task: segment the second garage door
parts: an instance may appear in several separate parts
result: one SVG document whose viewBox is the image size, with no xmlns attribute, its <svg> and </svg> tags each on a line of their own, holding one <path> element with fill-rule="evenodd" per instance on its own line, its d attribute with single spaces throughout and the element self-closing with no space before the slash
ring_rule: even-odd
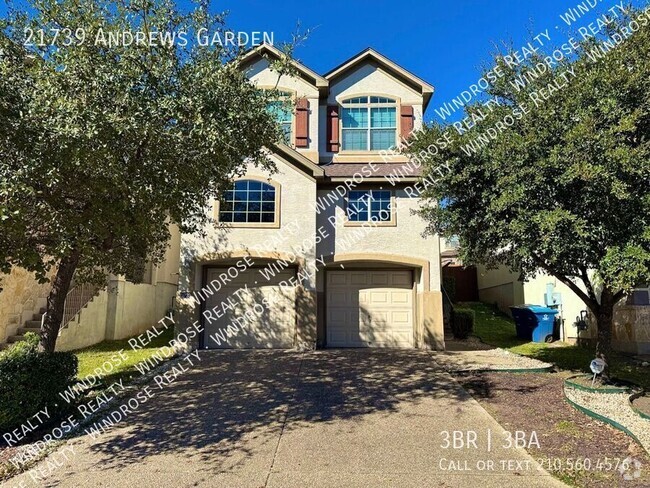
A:
<svg viewBox="0 0 650 488">
<path fill-rule="evenodd" d="M 327 347 L 384 347 L 409 348 L 414 346 L 413 333 L 414 316 L 413 295 L 413 279 L 411 271 L 379 270 L 327 271 L 327 280 L 326 326 L 327 334 Z"/>
<path fill-rule="evenodd" d="M 268 280 L 261 275 L 258 269 L 249 269 L 235 277 L 207 300 L 204 313 L 204 347 L 211 348 L 293 348 L 296 323 L 296 312 L 295 308 L 296 294 L 295 287 L 286 285 L 295 274 L 294 270 L 284 270 Z M 207 273 L 207 284 L 228 272 L 226 268 L 208 268 Z M 231 325 L 237 318 L 241 327 L 235 328 Z M 215 306 L 217 311 L 210 312 Z M 227 328 L 230 324 L 230 334 Z M 247 290 L 241 291 L 246 286 Z"/>
</svg>

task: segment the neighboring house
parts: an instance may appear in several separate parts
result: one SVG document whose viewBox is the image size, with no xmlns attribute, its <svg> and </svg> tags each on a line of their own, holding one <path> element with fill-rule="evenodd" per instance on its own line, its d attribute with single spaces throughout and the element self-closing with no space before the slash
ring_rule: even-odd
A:
<svg viewBox="0 0 650 488">
<path fill-rule="evenodd" d="M 483 267 L 479 267 L 478 274 L 479 299 L 487 303 L 495 303 L 503 311 L 510 314 L 509 306 L 524 304 L 539 304 L 557 307 L 563 321 L 561 332 L 561 339 L 570 343 L 584 342 L 591 343 L 596 339 L 595 321 L 591 318 L 583 301 L 565 285 L 555 278 L 543 273 L 524 282 L 520 278 L 519 274 L 511 272 L 505 265 L 493 270 L 487 270 Z M 615 308 L 613 338 L 613 347 L 618 350 L 638 354 L 650 354 L 650 288 L 637 288 L 628 298 L 621 301 Z M 580 280 L 575 282 L 582 287 Z"/>
<path fill-rule="evenodd" d="M 430 85 L 370 48 L 365 50 L 322 76 L 295 61 L 296 74 L 279 76 L 270 68 L 269 61 L 281 55 L 273 46 L 263 45 L 247 54 L 241 67 L 260 89 L 274 87 L 296 103 L 294 112 L 279 103 L 269 106 L 284 128 L 287 142 L 270 150 L 278 171 L 271 175 L 251 165 L 211 210 L 216 221 L 204 229 L 204 235 L 183 235 L 182 246 L 185 315 L 186 327 L 194 323 L 203 325 L 200 348 L 271 348 L 362 347 L 444 348 L 441 290 L 439 238 L 423 238 L 425 224 L 413 211 L 420 207 L 418 193 L 414 186 L 422 172 L 404 156 L 385 157 L 385 152 L 422 125 L 422 115 L 434 91 Z"/>
<path fill-rule="evenodd" d="M 127 281 L 124 276 L 108 276 L 106 288 L 100 290 L 88 285 L 72 285 L 67 297 L 63 322 L 56 345 L 57 350 L 72 350 L 109 340 L 121 339 L 139 334 L 155 325 L 173 308 L 177 288 L 180 247 L 180 235 L 177 228 L 173 225 L 171 239 L 164 261 L 157 266 L 146 265 L 142 283 L 137 284 Z M 15 266 L 9 275 L 0 275 L 0 350 L 21 339 L 27 331 L 38 332 L 50 289 L 50 283 L 39 284 L 32 273 Z"/>
</svg>

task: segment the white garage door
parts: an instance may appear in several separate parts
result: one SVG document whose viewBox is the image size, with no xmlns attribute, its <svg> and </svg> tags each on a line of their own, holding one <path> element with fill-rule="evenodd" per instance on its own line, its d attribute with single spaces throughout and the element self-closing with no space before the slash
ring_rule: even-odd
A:
<svg viewBox="0 0 650 488">
<path fill-rule="evenodd" d="M 296 325 L 296 315 L 295 311 L 296 293 L 295 287 L 288 284 L 283 284 L 296 274 L 293 270 L 287 270 L 277 273 L 275 277 L 268 280 L 260 274 L 259 269 L 254 268 L 241 273 L 206 301 L 203 324 L 205 328 L 204 337 L 204 348 L 293 348 Z M 206 283 L 216 280 L 228 270 L 224 268 L 209 268 Z"/>
<path fill-rule="evenodd" d="M 413 292 L 413 280 L 411 271 L 327 271 L 327 293 L 326 314 L 327 346 L 332 347 L 384 347 L 407 348 L 413 347 L 413 325 L 414 321 Z"/>
</svg>

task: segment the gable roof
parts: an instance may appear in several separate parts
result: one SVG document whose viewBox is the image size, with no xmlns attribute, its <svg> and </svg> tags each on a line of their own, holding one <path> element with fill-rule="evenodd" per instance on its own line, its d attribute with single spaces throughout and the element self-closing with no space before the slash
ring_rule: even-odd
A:
<svg viewBox="0 0 650 488">
<path fill-rule="evenodd" d="M 350 58 L 324 75 L 324 78 L 331 83 L 353 68 L 367 60 L 372 60 L 390 74 L 403 82 L 420 93 L 423 97 L 423 108 L 425 111 L 434 91 L 434 87 L 373 49 L 369 47 Z"/>
<path fill-rule="evenodd" d="M 316 164 L 293 148 L 283 143 L 277 143 L 272 149 L 273 154 L 278 156 L 288 163 L 289 163 L 308 176 L 315 179 L 323 177 L 325 172 L 320 166 Z"/>
<path fill-rule="evenodd" d="M 239 61 L 241 67 L 244 68 L 261 58 L 268 57 L 275 59 L 279 59 L 284 56 L 284 53 L 275 47 L 269 44 L 263 43 L 244 54 Z M 325 91 L 328 87 L 330 83 L 326 79 L 296 60 L 291 60 L 291 63 L 298 73 L 300 77 L 317 88 L 321 91 Z"/>
</svg>

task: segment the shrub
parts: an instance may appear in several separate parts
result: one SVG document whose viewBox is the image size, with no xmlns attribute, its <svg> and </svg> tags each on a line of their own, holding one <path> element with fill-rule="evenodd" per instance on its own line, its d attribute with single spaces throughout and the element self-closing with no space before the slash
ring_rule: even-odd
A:
<svg viewBox="0 0 650 488">
<path fill-rule="evenodd" d="M 74 354 L 65 352 L 46 353 L 38 351 L 38 335 L 27 333 L 25 341 L 16 344 L 0 356 L 0 432 L 9 432 L 47 406 L 48 413 L 55 418 L 71 408 L 58 394 L 63 391 L 75 382 L 77 371 L 77 358 Z"/>
<path fill-rule="evenodd" d="M 473 331 L 474 327 L 475 315 L 473 310 L 465 308 L 453 308 L 451 326 L 453 335 L 457 339 L 466 339 Z"/>
</svg>

